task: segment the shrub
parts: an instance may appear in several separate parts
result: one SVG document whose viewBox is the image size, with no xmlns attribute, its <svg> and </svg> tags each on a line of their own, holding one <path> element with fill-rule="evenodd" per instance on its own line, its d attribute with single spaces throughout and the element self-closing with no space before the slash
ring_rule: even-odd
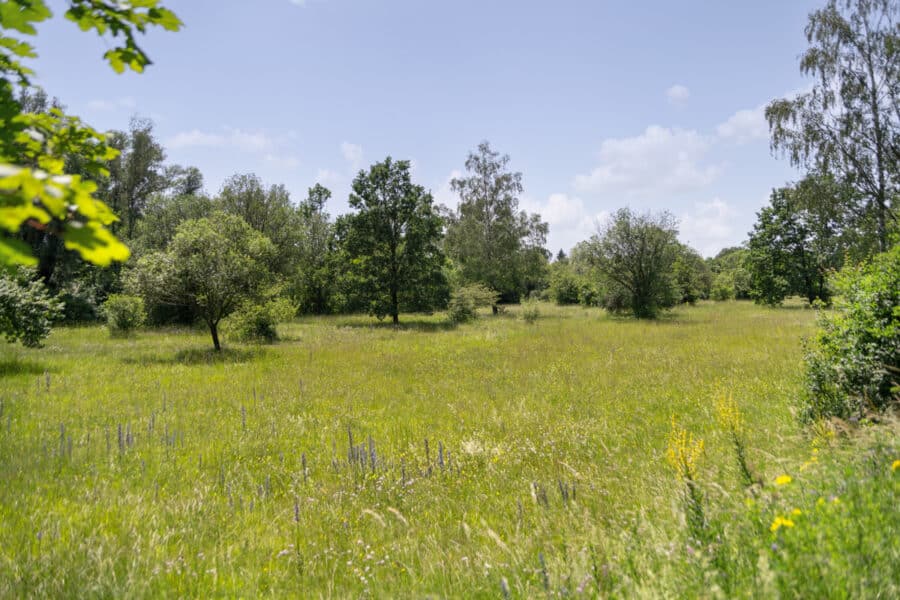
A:
<svg viewBox="0 0 900 600">
<path fill-rule="evenodd" d="M 714 280 L 711 291 L 711 298 L 716 301 L 724 301 L 733 299 L 735 296 L 735 292 L 733 275 L 728 273 L 719 273 Z"/>
<path fill-rule="evenodd" d="M 527 323 L 532 324 L 540 317 L 540 311 L 537 302 L 532 301 L 528 301 L 523 304 L 521 314 L 523 320 Z"/>
<path fill-rule="evenodd" d="M 820 312 L 818 333 L 807 349 L 806 370 L 807 393 L 802 415 L 808 419 L 835 416 L 843 418 L 862 415 L 867 410 L 882 409 L 897 400 L 900 377 L 900 245 L 895 245 L 892 249 L 873 258 L 869 263 L 856 267 L 846 267 L 834 277 L 833 283 L 839 296 L 835 312 Z"/>
<path fill-rule="evenodd" d="M 278 340 L 277 324 L 291 319 L 297 312 L 287 299 L 279 298 L 261 304 L 251 303 L 246 304 L 228 318 L 225 329 L 236 339 L 243 342 L 272 343 Z"/>
<path fill-rule="evenodd" d="M 451 322 L 456 323 L 468 322 L 477 318 L 477 309 L 483 307 L 494 306 L 499 299 L 499 294 L 483 284 L 477 283 L 459 288 L 452 293 L 448 308 L 448 317 Z"/>
<path fill-rule="evenodd" d="M 22 269 L 17 279 L 0 273 L 0 332 L 10 344 L 20 340 L 25 347 L 41 347 L 41 341 L 49 335 L 51 323 L 62 316 L 62 303 L 51 297 L 41 281 L 28 281 L 29 272 Z"/>
<path fill-rule="evenodd" d="M 579 294 L 581 287 L 581 283 L 580 278 L 573 273 L 563 264 L 553 272 L 550 285 L 550 292 L 551 296 L 556 303 L 560 305 L 578 304 L 579 300 Z"/>
<path fill-rule="evenodd" d="M 146 314 L 143 299 L 136 296 L 117 294 L 111 294 L 103 305 L 103 313 L 106 318 L 108 330 L 112 336 L 129 336 L 143 325 L 146 319 Z"/>
</svg>

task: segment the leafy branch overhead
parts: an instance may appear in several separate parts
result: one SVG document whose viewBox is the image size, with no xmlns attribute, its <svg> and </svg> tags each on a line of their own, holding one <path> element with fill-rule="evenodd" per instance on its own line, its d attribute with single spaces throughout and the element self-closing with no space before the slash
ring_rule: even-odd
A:
<svg viewBox="0 0 900 600">
<path fill-rule="evenodd" d="M 110 232 L 109 226 L 118 219 L 113 211 L 96 197 L 97 185 L 90 179 L 108 176 L 105 164 L 117 156 L 118 151 L 106 143 L 103 135 L 57 107 L 43 113 L 26 112 L 15 92 L 30 88 L 33 71 L 22 62 L 37 57 L 35 48 L 20 37 L 37 35 L 36 25 L 52 17 L 52 12 L 43 0 L 0 0 L 0 231 L 0 266 L 37 264 L 29 246 L 11 236 L 27 224 L 63 238 L 66 249 L 75 250 L 87 261 L 102 266 L 129 258 L 129 249 Z M 95 0 L 70 0 L 65 16 L 85 31 L 94 30 L 101 36 L 109 35 L 122 42 L 105 52 L 104 57 L 115 71 L 121 73 L 128 68 L 139 73 L 152 62 L 136 41 L 136 35 L 154 27 L 176 32 L 182 24 L 174 13 L 153 0 L 112 3 Z M 83 175 L 66 172 L 66 157 L 78 156 Z"/>
</svg>

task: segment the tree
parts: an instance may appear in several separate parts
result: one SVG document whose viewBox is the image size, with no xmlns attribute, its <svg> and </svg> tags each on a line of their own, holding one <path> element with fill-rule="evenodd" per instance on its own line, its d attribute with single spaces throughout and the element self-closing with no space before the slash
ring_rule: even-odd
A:
<svg viewBox="0 0 900 600">
<path fill-rule="evenodd" d="M 186 221 L 208 217 L 215 211 L 215 204 L 213 200 L 203 195 L 182 194 L 170 196 L 159 194 L 151 198 L 145 208 L 143 217 L 137 224 L 133 245 L 136 253 L 164 250 L 168 244 L 174 237 L 179 225 Z"/>
<path fill-rule="evenodd" d="M 189 308 L 208 326 L 215 350 L 221 349 L 218 331 L 219 322 L 247 301 L 258 298 L 272 279 L 268 266 L 275 252 L 272 242 L 251 227 L 239 216 L 216 212 L 209 217 L 184 222 L 178 227 L 176 235 L 164 252 L 155 252 L 140 258 L 131 274 L 130 286 L 150 303 L 159 303 Z"/>
<path fill-rule="evenodd" d="M 105 183 L 107 202 L 122 221 L 125 236 L 129 239 L 133 238 L 137 223 L 143 215 L 147 202 L 151 196 L 164 190 L 169 185 L 164 168 L 165 153 L 161 144 L 153 136 L 153 124 L 150 120 L 133 118 L 130 123 L 129 132 L 113 132 L 109 137 L 109 144 L 120 152 L 109 164 L 109 177 Z"/>
<path fill-rule="evenodd" d="M 290 294 L 302 313 L 322 314 L 329 310 L 334 282 L 334 272 L 331 259 L 332 255 L 333 225 L 324 207 L 331 196 L 331 192 L 319 183 L 308 190 L 308 197 L 300 204 L 297 222 L 297 243 L 293 276 L 291 282 Z"/>
<path fill-rule="evenodd" d="M 116 150 L 105 143 L 104 136 L 54 106 L 48 113 L 29 112 L 16 97 L 15 90 L 29 88 L 31 72 L 21 61 L 37 56 L 33 46 L 20 38 L 37 34 L 34 25 L 51 17 L 52 13 L 44 0 L 8 0 L 2 3 L 0 58 L 0 196 L 0 227 L 7 235 L 0 235 L 0 265 L 37 264 L 27 245 L 11 236 L 28 222 L 63 239 L 66 248 L 77 251 L 86 261 L 101 265 L 128 259 L 128 249 L 107 229 L 116 219 L 115 214 L 95 196 L 96 185 L 79 174 L 66 171 L 66 156 L 79 155 L 84 172 L 97 177 L 107 175 L 106 162 L 116 156 Z M 69 0 L 65 16 L 85 31 L 93 29 L 101 35 L 108 32 L 125 40 L 106 51 L 104 58 L 120 74 L 127 68 L 140 72 L 151 62 L 136 42 L 136 33 L 158 26 L 176 32 L 182 25 L 174 13 L 151 0 L 128 4 L 113 4 L 96 0 Z"/>
<path fill-rule="evenodd" d="M 698 300 L 709 298 L 712 285 L 712 274 L 706 263 L 697 251 L 683 244 L 679 243 L 676 248 L 675 257 L 672 267 L 672 274 L 677 290 L 679 302 L 693 304 Z"/>
<path fill-rule="evenodd" d="M 41 341 L 49 335 L 51 323 L 62 315 L 62 304 L 50 296 L 46 288 L 40 280 L 31 280 L 26 272 L 21 272 L 17 278 L 0 273 L 0 332 L 10 344 L 19 340 L 25 347 L 40 347 Z"/>
<path fill-rule="evenodd" d="M 218 206 L 225 212 L 239 216 L 252 227 L 270 239 L 276 245 L 277 251 L 272 268 L 280 274 L 289 274 L 294 263 L 297 241 L 296 212 L 290 201 L 290 194 L 283 185 L 273 185 L 266 187 L 258 176 L 251 174 L 236 174 L 225 181 L 217 199 Z"/>
<path fill-rule="evenodd" d="M 766 116 L 770 127 L 772 148 L 787 154 L 793 164 L 811 167 L 815 172 L 831 173 L 854 187 L 865 201 L 862 208 L 873 217 L 879 248 L 887 249 L 889 225 L 896 219 L 895 206 L 900 189 L 900 40 L 898 20 L 900 5 L 894 0 L 829 0 L 826 6 L 810 14 L 805 33 L 810 46 L 801 57 L 800 67 L 802 74 L 814 76 L 816 82 L 811 91 L 790 99 L 779 99 L 767 105 Z"/>
<path fill-rule="evenodd" d="M 361 171 L 353 181 L 349 204 L 356 212 L 341 217 L 337 224 L 338 238 L 349 265 L 349 275 L 370 312 L 379 317 L 390 315 L 394 324 L 398 324 L 401 307 L 429 308 L 435 306 L 447 290 L 443 272 L 444 256 L 439 247 L 443 222 L 434 207 L 431 194 L 411 181 L 408 161 L 393 161 L 389 156 L 385 161 L 372 165 L 368 172 Z"/>
<path fill-rule="evenodd" d="M 758 302 L 773 305 L 781 303 L 786 296 L 796 294 L 804 296 L 811 303 L 817 299 L 829 302 L 830 296 L 827 279 L 830 272 L 841 268 L 845 258 L 859 243 L 856 230 L 847 225 L 841 206 L 840 195 L 848 191 L 847 186 L 840 185 L 831 176 L 809 175 L 799 183 L 774 190 L 770 198 L 770 205 L 758 212 L 758 220 L 750 234 L 748 268 L 751 280 L 751 295 Z"/>
<path fill-rule="evenodd" d="M 449 213 L 445 249 L 459 270 L 465 282 L 483 284 L 499 292 L 504 301 L 516 300 L 545 277 L 544 272 L 549 255 L 544 248 L 548 227 L 537 215 L 530 215 L 518 209 L 518 196 L 523 192 L 522 173 L 508 171 L 510 157 L 493 151 L 488 142 L 482 142 L 475 152 L 469 154 L 465 164 L 469 176 L 451 180 L 451 188 L 461 196 L 457 211 Z"/>
<path fill-rule="evenodd" d="M 605 281 L 608 298 L 606 305 L 612 309 L 630 310 L 636 318 L 655 318 L 661 309 L 673 306 L 677 299 L 677 291 L 671 275 L 678 249 L 676 222 L 673 216 L 665 212 L 656 215 L 648 214 L 636 214 L 626 208 L 617 211 L 609 223 L 594 240 L 595 259 L 599 270 Z"/>
</svg>

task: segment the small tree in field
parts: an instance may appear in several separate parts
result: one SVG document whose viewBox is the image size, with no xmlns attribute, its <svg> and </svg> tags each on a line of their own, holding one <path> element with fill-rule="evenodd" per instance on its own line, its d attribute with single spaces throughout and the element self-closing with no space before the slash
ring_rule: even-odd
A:
<svg viewBox="0 0 900 600">
<path fill-rule="evenodd" d="M 672 307 L 677 302 L 677 293 L 671 273 L 679 248 L 674 218 L 668 213 L 638 215 L 627 209 L 620 209 L 595 239 L 594 244 L 595 260 L 608 290 L 607 306 L 617 310 L 630 310 L 637 318 L 655 318 L 660 309 Z"/>
<path fill-rule="evenodd" d="M 218 333 L 219 323 L 245 302 L 259 297 L 270 280 L 269 264 L 275 251 L 272 242 L 237 216 L 218 212 L 207 218 L 187 221 L 181 224 L 165 252 L 153 253 L 140 259 L 132 275 L 132 283 L 148 301 L 187 307 L 208 326 L 215 350 L 221 349 Z"/>
</svg>

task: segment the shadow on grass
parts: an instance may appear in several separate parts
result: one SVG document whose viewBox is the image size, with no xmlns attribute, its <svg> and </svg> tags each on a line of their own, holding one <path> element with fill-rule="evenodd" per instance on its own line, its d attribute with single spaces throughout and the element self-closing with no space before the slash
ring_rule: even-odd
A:
<svg viewBox="0 0 900 600">
<path fill-rule="evenodd" d="M 262 346 L 254 348 L 224 348 L 220 351 L 216 351 L 211 348 L 192 348 L 179 351 L 173 356 L 147 355 L 124 358 L 123 362 L 127 364 L 146 365 L 173 365 L 177 364 L 189 366 L 198 365 L 229 364 L 245 363 L 262 358 L 268 353 Z"/>
<path fill-rule="evenodd" d="M 24 360 L 16 356 L 14 357 L 4 358 L 0 359 L 0 378 L 13 377 L 19 375 L 41 375 L 48 371 L 53 371 L 42 364 L 29 360 Z"/>
<path fill-rule="evenodd" d="M 349 321 L 337 323 L 337 327 L 383 330 L 410 331 L 426 332 L 427 333 L 443 331 L 448 331 L 456 329 L 457 325 L 445 320 L 440 321 L 426 320 L 410 320 L 402 321 L 396 325 L 386 319 L 385 321 Z"/>
</svg>

